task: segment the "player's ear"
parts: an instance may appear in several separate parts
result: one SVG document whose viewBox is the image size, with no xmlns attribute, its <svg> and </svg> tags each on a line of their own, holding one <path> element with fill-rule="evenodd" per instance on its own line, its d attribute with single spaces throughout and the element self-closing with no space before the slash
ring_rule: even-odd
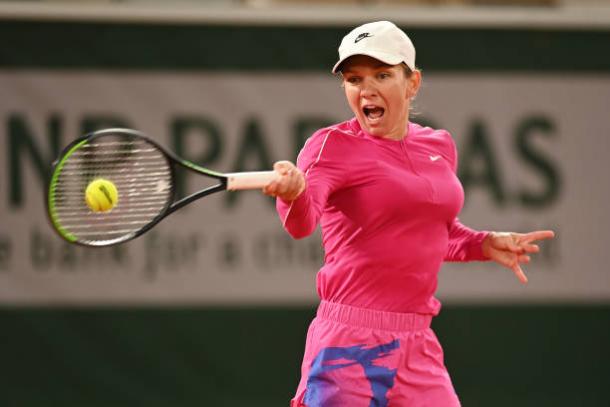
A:
<svg viewBox="0 0 610 407">
<path fill-rule="evenodd" d="M 407 78 L 407 84 L 408 82 L 407 91 L 407 98 L 411 99 L 415 97 L 419 90 L 421 83 L 422 78 L 421 73 L 418 69 L 414 69 Z"/>
</svg>

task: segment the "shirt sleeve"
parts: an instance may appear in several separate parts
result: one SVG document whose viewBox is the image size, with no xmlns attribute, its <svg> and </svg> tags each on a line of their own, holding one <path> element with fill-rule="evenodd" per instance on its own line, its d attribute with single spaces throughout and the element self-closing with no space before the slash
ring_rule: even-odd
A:
<svg viewBox="0 0 610 407">
<path fill-rule="evenodd" d="M 444 260 L 453 262 L 482 261 L 490 260 L 482 253 L 482 243 L 485 238 L 490 232 L 486 231 L 478 231 L 470 228 L 462 224 L 456 216 L 448 225 L 448 246 L 446 255 Z M 450 141 L 453 153 L 452 169 L 456 174 L 458 160 L 457 149 L 451 135 L 447 134 Z"/>
<path fill-rule="evenodd" d="M 449 226 L 449 236 L 448 249 L 445 257 L 445 261 L 462 262 L 480 260 L 480 261 L 489 260 L 482 252 L 482 242 L 489 233 L 486 231 L 476 231 L 460 223 L 457 216 Z"/>
<path fill-rule="evenodd" d="M 278 198 L 276 202 L 276 208 L 285 229 L 293 238 L 299 239 L 310 235 L 315 229 L 319 222 L 329 197 L 345 180 L 345 172 L 341 167 L 341 161 L 332 157 L 339 157 L 332 152 L 338 149 L 333 142 L 332 130 L 324 129 L 311 136 L 299 154 L 297 161 L 297 167 L 305 174 L 306 188 L 295 201 L 288 202 Z"/>
</svg>

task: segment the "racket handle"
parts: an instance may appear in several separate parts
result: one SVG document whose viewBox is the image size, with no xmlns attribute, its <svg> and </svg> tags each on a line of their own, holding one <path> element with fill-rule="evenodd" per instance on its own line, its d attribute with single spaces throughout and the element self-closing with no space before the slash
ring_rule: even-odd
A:
<svg viewBox="0 0 610 407">
<path fill-rule="evenodd" d="M 242 172 L 225 174 L 227 177 L 227 190 L 233 191 L 237 190 L 258 189 L 262 188 L 279 177 L 278 173 L 274 171 L 260 171 L 256 172 Z"/>
</svg>

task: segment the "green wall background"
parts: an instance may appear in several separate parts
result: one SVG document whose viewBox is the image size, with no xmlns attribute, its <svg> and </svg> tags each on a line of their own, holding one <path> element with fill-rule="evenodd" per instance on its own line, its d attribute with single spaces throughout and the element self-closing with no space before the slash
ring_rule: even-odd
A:
<svg viewBox="0 0 610 407">
<path fill-rule="evenodd" d="M 159 406 L 227 406 L 286 407 L 297 383 L 306 327 L 314 314 L 313 308 L 149 309 L 62 309 L 5 309 L 0 312 L 2 328 L 0 406 Z M 445 360 L 464 406 L 556 406 L 608 406 L 610 401 L 607 389 L 610 374 L 610 306 L 580 306 L 541 305 L 537 306 L 448 306 L 434 322 L 434 328 L 445 350 Z"/>
<path fill-rule="evenodd" d="M 341 38 L 352 28 L 337 26 L 285 26 L 134 24 L 121 23 L 24 21 L 0 20 L 0 37 L 5 39 L 0 46 L 0 68 L 7 69 L 130 69 L 145 70 L 322 71 L 329 72 L 336 61 L 336 51 Z M 424 71 L 471 72 L 493 71 L 609 73 L 610 69 L 610 56 L 606 50 L 610 41 L 610 31 L 599 30 L 501 29 L 403 27 L 417 45 L 417 63 Z"/>
<path fill-rule="evenodd" d="M 0 308 L 0 406 L 207 406 L 286 406 L 297 384 L 305 330 L 314 313 L 314 308 L 266 308 L 248 307 L 226 308 L 93 308 L 79 309 L 13 308 Z M 610 304 L 591 305 L 542 304 L 511 306 L 447 306 L 433 324 L 446 351 L 446 362 L 464 406 L 610 406 L 607 386 L 610 381 Z M 113 70 L 142 70 L 327 71 L 335 60 L 336 44 L 349 27 L 285 27 L 55 22 L 0 20 L 0 69 Z M 418 46 L 418 62 L 425 71 L 496 72 L 527 72 L 547 74 L 607 75 L 610 71 L 610 32 L 598 30 L 559 30 L 429 29 L 409 30 Z"/>
</svg>

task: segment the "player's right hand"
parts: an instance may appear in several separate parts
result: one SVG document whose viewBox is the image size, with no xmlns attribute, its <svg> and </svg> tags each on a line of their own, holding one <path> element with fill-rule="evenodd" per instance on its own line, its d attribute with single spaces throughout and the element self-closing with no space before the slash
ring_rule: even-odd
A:
<svg viewBox="0 0 610 407">
<path fill-rule="evenodd" d="M 305 189 L 306 184 L 303 172 L 299 169 L 290 161 L 279 161 L 274 164 L 273 168 L 279 175 L 278 179 L 271 182 L 263 188 L 263 193 L 270 196 L 277 197 L 288 202 L 295 200 Z"/>
</svg>

